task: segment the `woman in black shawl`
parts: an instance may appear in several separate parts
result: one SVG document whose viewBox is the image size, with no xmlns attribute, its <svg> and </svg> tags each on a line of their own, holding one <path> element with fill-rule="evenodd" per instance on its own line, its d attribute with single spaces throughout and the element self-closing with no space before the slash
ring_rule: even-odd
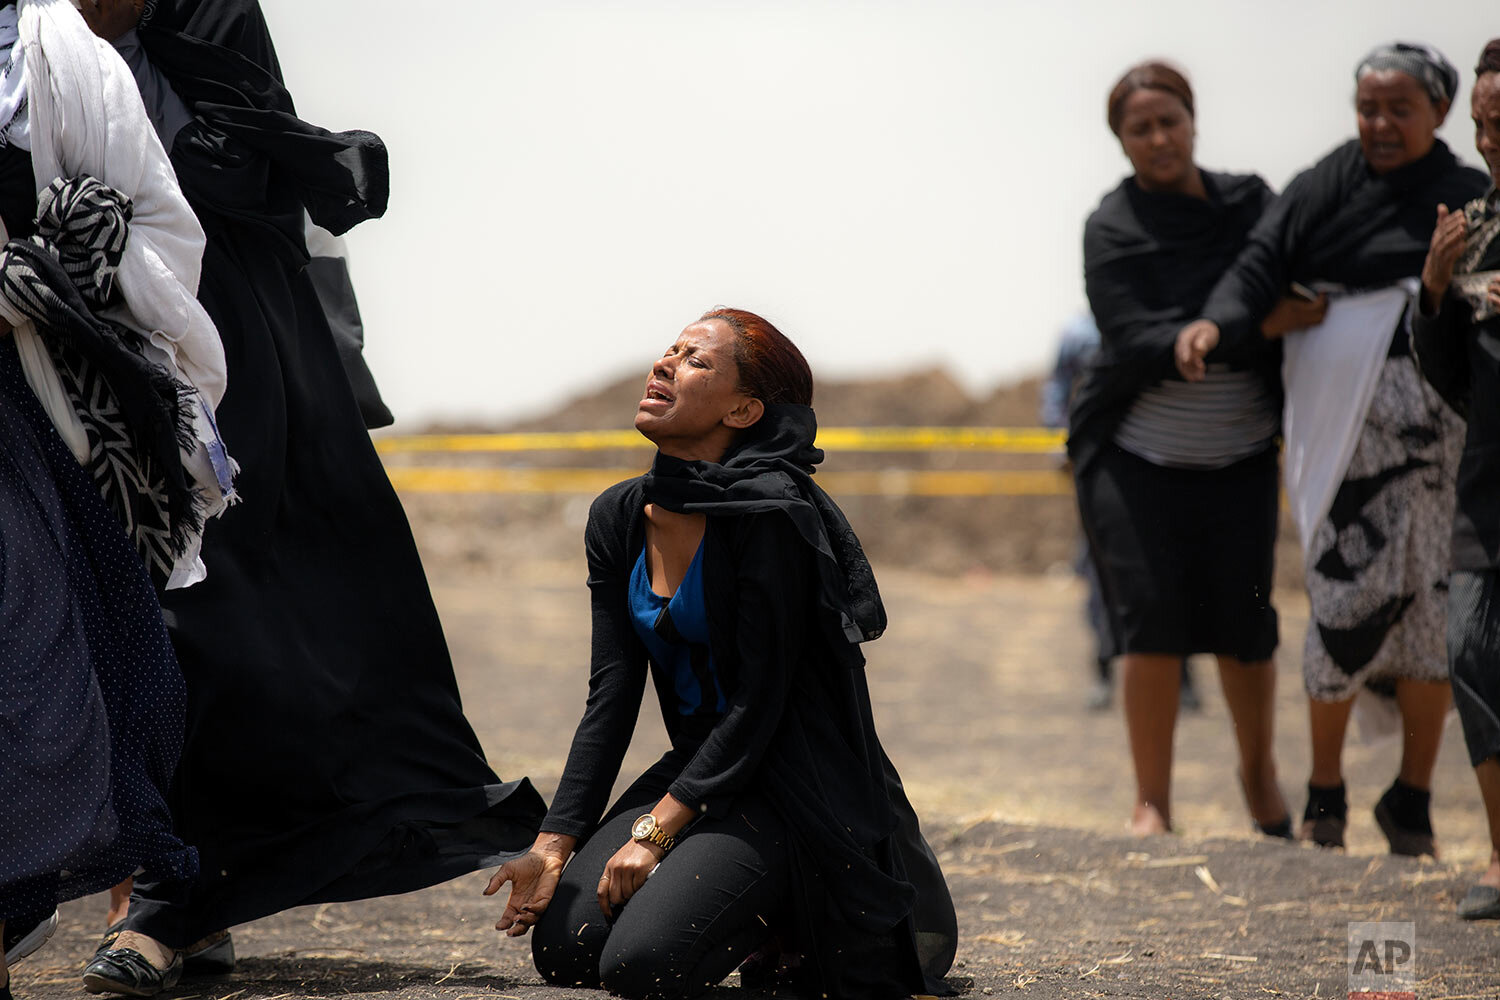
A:
<svg viewBox="0 0 1500 1000">
<path fill-rule="evenodd" d="M 1223 687 L 1235 724 L 1241 779 L 1254 822 L 1263 832 L 1289 836 L 1288 812 L 1277 786 L 1272 746 L 1276 612 L 1269 603 L 1276 522 L 1277 359 L 1269 346 L 1216 366 L 1208 382 L 1191 386 L 1178 376 L 1172 360 L 1181 323 L 1194 315 L 1273 197 L 1259 176 L 1206 172 L 1194 164 L 1193 96 L 1185 79 L 1168 65 L 1150 62 L 1129 71 L 1109 95 L 1109 123 L 1136 171 L 1105 197 L 1084 228 L 1086 292 L 1102 335 L 1100 355 L 1073 402 L 1068 446 L 1075 468 L 1080 512 L 1101 582 L 1122 675 L 1123 700 L 1138 789 L 1131 826 L 1140 835 L 1171 829 L 1170 780 L 1180 661 L 1193 652 L 1217 653 Z M 1267 324 L 1300 325 L 1316 319 L 1316 306 L 1288 304 Z"/>
<path fill-rule="evenodd" d="M 1400 327 L 1399 299 L 1396 316 L 1358 341 L 1376 352 L 1375 382 L 1341 481 L 1319 523 L 1302 527 L 1312 620 L 1304 648 L 1304 678 L 1309 695 L 1313 758 L 1301 836 L 1323 846 L 1343 846 L 1347 813 L 1341 750 L 1355 694 L 1363 689 L 1394 698 L 1402 719 L 1403 751 L 1399 775 L 1375 806 L 1376 819 L 1395 854 L 1433 854 L 1429 788 L 1450 696 L 1444 647 L 1453 484 L 1462 438 L 1461 421 L 1417 372 Z M 1460 163 L 1434 133 L 1446 116 L 1458 81 L 1456 69 L 1429 47 L 1397 43 L 1376 48 L 1356 68 L 1358 135 L 1296 178 L 1252 233 L 1248 246 L 1210 296 L 1199 321 L 1183 329 L 1178 360 L 1186 377 L 1199 378 L 1203 362 L 1264 349 L 1260 320 L 1293 281 L 1337 294 L 1388 287 L 1416 277 L 1422 269 L 1439 205 L 1459 206 L 1485 191 L 1486 175 Z"/>
<path fill-rule="evenodd" d="M 1423 375 L 1467 420 L 1467 433 L 1458 472 L 1453 536 L 1447 644 L 1453 695 L 1485 806 L 1492 847 L 1489 867 L 1457 907 L 1465 919 L 1500 919 L 1500 598 L 1500 442 L 1500 194 L 1495 185 L 1500 183 L 1500 39 L 1494 39 L 1481 51 L 1471 101 L 1477 148 L 1492 174 L 1489 193 L 1461 207 L 1439 205 L 1435 230 L 1422 274 L 1421 308 L 1413 322 L 1412 346 Z"/>
<path fill-rule="evenodd" d="M 720 981 L 756 949 L 764 949 L 743 975 L 769 977 L 801 956 L 792 984 L 807 996 L 892 997 L 941 991 L 956 945 L 955 913 L 940 870 L 875 732 L 859 643 L 879 636 L 886 622 L 871 570 L 846 519 L 810 477 L 817 462 L 811 373 L 796 348 L 769 323 L 750 313 L 719 307 L 688 327 L 652 369 L 634 425 L 660 449 L 650 473 L 608 489 L 592 506 L 586 537 L 593 612 L 593 655 L 589 696 L 554 803 L 530 854 L 501 868 L 487 891 L 514 884 L 499 928 L 517 936 L 536 924 L 533 952 L 538 970 L 552 983 L 606 988 L 628 998 L 692 996 Z M 605 809 L 639 712 L 649 667 L 673 748 Z"/>
<path fill-rule="evenodd" d="M 202 878 L 188 894 L 146 881 L 137 885 L 117 948 L 103 952 L 89 970 L 91 981 L 143 995 L 158 987 L 171 956 L 230 926 L 298 905 L 411 891 L 495 863 L 532 842 L 544 807 L 527 781 L 500 783 L 463 715 L 448 650 L 404 513 L 375 453 L 306 266 L 305 217 L 337 235 L 385 210 L 388 160 L 380 138 L 365 132 L 332 133 L 299 120 L 283 82 L 264 20 L 254 0 L 107 0 L 90 13 L 96 32 L 118 38 L 149 98 L 181 186 L 208 235 L 199 296 L 223 337 L 231 385 L 218 411 L 219 426 L 243 469 L 237 485 L 245 500 L 214 526 L 202 553 L 212 572 L 201 586 L 167 594 L 163 607 L 188 688 L 188 736 L 171 803 L 180 833 L 201 850 Z M 219 940 L 214 969 L 233 962 Z"/>
</svg>

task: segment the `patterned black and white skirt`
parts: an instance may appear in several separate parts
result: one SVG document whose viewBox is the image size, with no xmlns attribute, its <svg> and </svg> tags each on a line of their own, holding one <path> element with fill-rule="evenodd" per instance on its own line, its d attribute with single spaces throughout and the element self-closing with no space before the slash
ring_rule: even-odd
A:
<svg viewBox="0 0 1500 1000">
<path fill-rule="evenodd" d="M 1450 550 L 1456 473 L 1464 438 L 1464 423 L 1422 378 L 1410 356 L 1386 360 L 1352 458 L 1327 516 L 1318 526 L 1308 547 L 1306 577 L 1312 613 L 1304 650 L 1304 679 L 1309 696 L 1320 701 L 1345 701 L 1365 686 L 1386 694 L 1395 680 L 1446 681 L 1448 672 L 1445 646 Z"/>
</svg>

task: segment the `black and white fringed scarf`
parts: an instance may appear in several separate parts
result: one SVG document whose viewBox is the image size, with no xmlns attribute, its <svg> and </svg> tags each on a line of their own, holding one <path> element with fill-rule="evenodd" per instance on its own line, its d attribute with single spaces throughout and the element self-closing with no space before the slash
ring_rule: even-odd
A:
<svg viewBox="0 0 1500 1000">
<path fill-rule="evenodd" d="M 1456 264 L 1452 283 L 1454 292 L 1472 306 L 1474 322 L 1484 321 L 1498 314 L 1488 297 L 1487 290 L 1492 281 L 1500 274 L 1500 252 L 1491 253 L 1492 246 L 1498 250 L 1497 239 L 1500 235 L 1500 191 L 1492 189 L 1486 197 L 1469 202 L 1464 209 L 1466 228 L 1465 247 Z"/>
<path fill-rule="evenodd" d="M 144 357 L 138 336 L 96 314 L 115 299 L 115 274 L 129 235 L 131 200 L 89 176 L 55 181 L 39 197 L 37 233 L 27 241 L 10 241 L 0 252 L 0 296 L 31 320 L 47 348 L 89 441 L 89 469 L 103 496 L 120 517 L 158 586 L 165 585 L 191 534 L 201 532 L 205 512 L 182 464 L 182 449 L 194 445 L 192 415 L 196 391 Z"/>
</svg>

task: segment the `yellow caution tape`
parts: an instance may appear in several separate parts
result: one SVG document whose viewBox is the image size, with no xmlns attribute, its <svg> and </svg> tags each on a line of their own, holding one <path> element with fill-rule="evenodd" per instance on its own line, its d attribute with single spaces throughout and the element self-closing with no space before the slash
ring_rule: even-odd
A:
<svg viewBox="0 0 1500 1000">
<path fill-rule="evenodd" d="M 974 450 L 1021 454 L 1056 454 L 1063 450 L 1065 432 L 1042 428 L 973 427 L 849 427 L 820 429 L 817 445 L 831 451 L 864 451 L 887 452 L 943 450 Z M 436 452 L 456 453 L 550 451 L 650 450 L 653 446 L 635 431 L 605 431 L 443 435 L 406 435 L 377 437 L 374 444 L 381 454 Z"/>
<path fill-rule="evenodd" d="M 929 497 L 999 496 L 1062 496 L 1072 494 L 1072 477 L 1060 470 L 954 471 L 886 469 L 882 470 L 819 473 L 815 480 L 834 496 Z M 500 494 L 597 494 L 613 484 L 640 474 L 644 469 L 614 468 L 574 469 L 417 467 L 388 467 L 389 478 L 398 491 L 410 493 Z"/>
</svg>

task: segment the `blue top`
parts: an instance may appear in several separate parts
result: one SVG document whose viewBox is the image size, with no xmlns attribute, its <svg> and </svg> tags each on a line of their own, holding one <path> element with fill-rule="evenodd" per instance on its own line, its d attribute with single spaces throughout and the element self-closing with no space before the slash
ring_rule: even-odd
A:
<svg viewBox="0 0 1500 1000">
<path fill-rule="evenodd" d="M 652 661 L 670 672 L 678 701 L 677 712 L 683 715 L 721 715 L 727 710 L 727 702 L 720 684 L 709 645 L 710 636 L 704 593 L 702 564 L 703 546 L 701 542 L 679 587 L 670 599 L 658 595 L 651 589 L 644 548 L 633 569 L 629 589 L 630 616 L 634 629 L 645 645 Z"/>
</svg>

